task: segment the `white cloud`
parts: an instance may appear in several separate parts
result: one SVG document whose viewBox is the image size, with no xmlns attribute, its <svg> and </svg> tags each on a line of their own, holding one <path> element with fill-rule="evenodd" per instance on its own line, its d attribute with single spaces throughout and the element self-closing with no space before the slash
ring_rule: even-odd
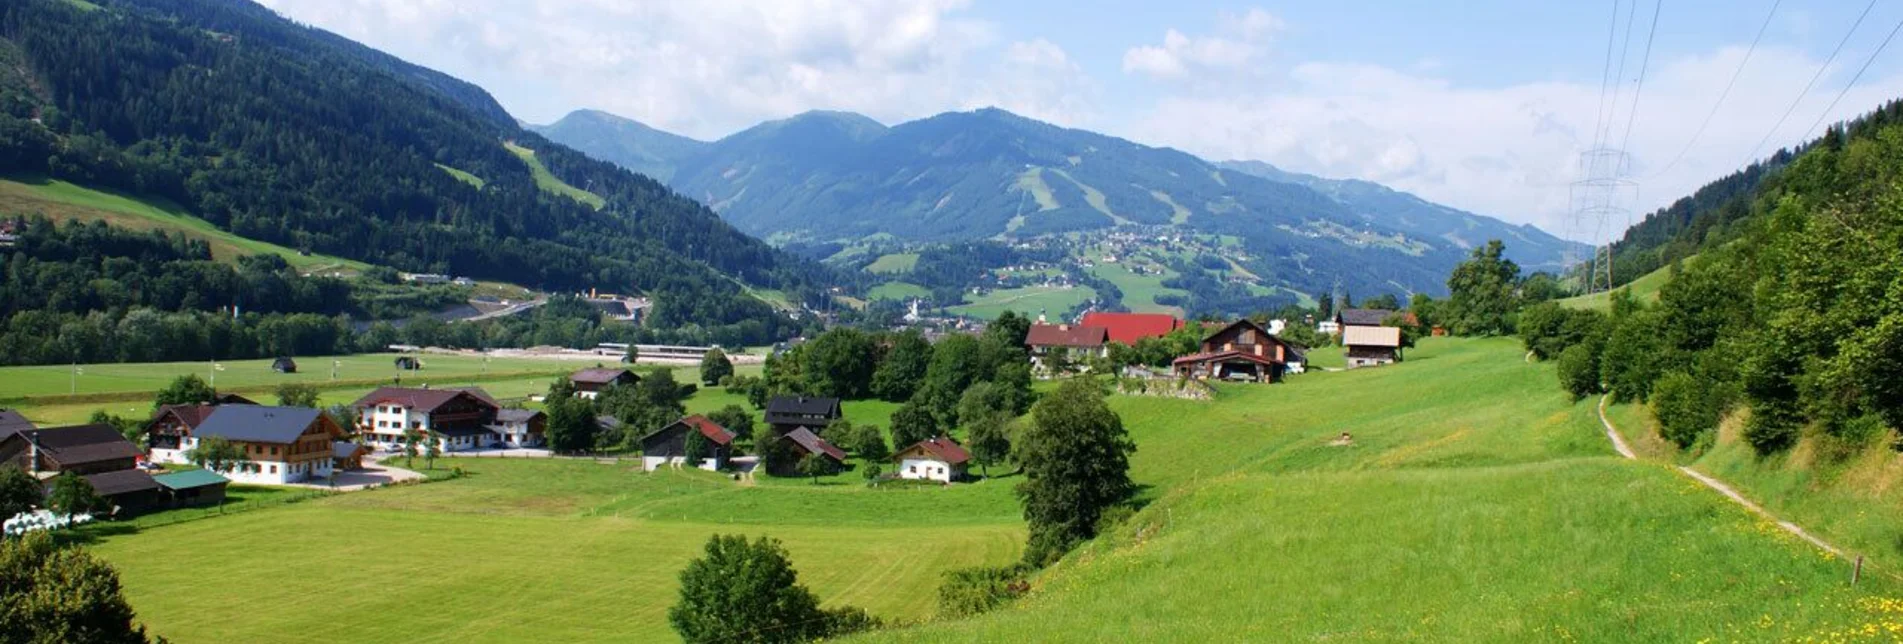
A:
<svg viewBox="0 0 1903 644">
<path fill-rule="evenodd" d="M 1147 45 L 1130 48 L 1125 52 L 1122 63 L 1124 72 L 1141 74 L 1159 80 L 1182 80 L 1191 74 L 1207 70 L 1234 72 L 1258 61 L 1266 52 L 1269 38 L 1284 26 L 1280 19 L 1260 9 L 1252 9 L 1241 15 L 1223 14 L 1216 34 L 1191 37 L 1174 28 L 1166 29 L 1161 45 Z"/>
<path fill-rule="evenodd" d="M 1487 88 L 1462 87 L 1428 74 L 1430 69 L 1400 70 L 1366 64 L 1313 62 L 1295 65 L 1284 72 L 1286 82 L 1273 91 L 1183 92 L 1165 97 L 1126 134 L 1216 159 L 1261 159 L 1295 171 L 1376 181 L 1444 203 L 1563 234 L 1569 232 L 1570 183 L 1579 178 L 1579 154 L 1598 142 L 1598 84 L 1546 82 Z M 1634 216 L 1666 204 L 1743 165 L 1754 147 L 1821 62 L 1794 50 L 1760 46 L 1728 100 L 1700 139 L 1677 164 L 1667 167 L 1699 126 L 1745 51 L 1738 46 L 1701 55 L 1653 62 L 1628 141 L 1623 135 L 1632 97 L 1630 84 L 1624 88 L 1603 145 L 1628 149 L 1639 186 L 1627 205 L 1636 205 Z M 1796 142 L 1852 72 L 1839 64 L 1757 156 Z M 1851 117 L 1903 92 L 1903 78 L 1867 79 L 1839 104 L 1830 120 Z M 1574 238 L 1591 239 L 1593 230 L 1570 230 Z M 1623 228 L 1625 221 L 1610 222 L 1609 232 Z"/>
</svg>

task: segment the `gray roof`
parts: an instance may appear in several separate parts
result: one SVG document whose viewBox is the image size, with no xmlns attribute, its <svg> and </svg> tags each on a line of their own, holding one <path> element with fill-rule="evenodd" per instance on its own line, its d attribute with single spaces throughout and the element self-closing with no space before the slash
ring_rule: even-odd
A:
<svg viewBox="0 0 1903 644">
<path fill-rule="evenodd" d="M 333 458 L 349 458 L 355 456 L 363 447 L 356 443 L 345 441 L 333 441 Z"/>
<path fill-rule="evenodd" d="M 124 438 L 114 426 L 96 424 L 71 427 L 24 430 L 14 433 L 28 442 L 35 444 L 63 467 L 68 468 L 83 464 L 137 457 L 142 453 L 137 446 Z"/>
<path fill-rule="evenodd" d="M 16 411 L 8 410 L 0 410 L 0 440 L 4 440 L 9 435 L 18 431 L 35 429 L 36 427 L 22 415 Z"/>
<path fill-rule="evenodd" d="M 1380 326 L 1386 318 L 1397 312 L 1388 310 L 1374 309 L 1344 309 L 1339 312 L 1337 317 L 1341 324 L 1346 325 L 1371 326 Z"/>
<path fill-rule="evenodd" d="M 161 486 L 148 473 L 135 469 L 126 469 L 106 472 L 83 476 L 98 495 L 108 497 L 135 492 L 155 490 Z"/>
<path fill-rule="evenodd" d="M 321 414 L 320 410 L 309 408 L 245 405 L 224 405 L 215 409 L 192 433 L 199 437 L 219 436 L 229 440 L 261 443 L 292 444 Z"/>
<path fill-rule="evenodd" d="M 502 423 L 517 422 L 527 422 L 533 420 L 535 417 L 543 415 L 543 412 L 535 410 L 517 409 L 502 409 L 497 412 L 497 420 Z"/>
<path fill-rule="evenodd" d="M 840 406 L 840 400 L 836 398 L 824 397 L 790 396 L 776 396 L 768 401 L 766 408 L 767 414 L 811 415 L 830 416 L 838 413 Z"/>
</svg>

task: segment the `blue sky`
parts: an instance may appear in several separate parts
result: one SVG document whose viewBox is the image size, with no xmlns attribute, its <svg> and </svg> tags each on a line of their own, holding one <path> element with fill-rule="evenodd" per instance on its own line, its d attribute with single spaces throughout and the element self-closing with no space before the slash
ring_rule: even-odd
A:
<svg viewBox="0 0 1903 644">
<path fill-rule="evenodd" d="M 1635 189 L 1621 198 L 1640 210 L 1658 207 L 1772 149 L 1800 140 L 1893 27 L 1903 21 L 1903 2 L 1879 2 L 1833 62 L 1823 64 L 1867 3 L 1783 1 L 1734 88 L 1705 131 L 1694 140 L 1774 1 L 1639 0 L 1618 103 L 1605 118 L 1600 91 L 1614 2 L 1447 2 L 1012 2 L 989 0 L 776 0 L 768 3 L 721 0 L 264 0 L 287 15 L 483 85 L 520 119 L 547 123 L 574 109 L 597 108 L 700 139 L 717 138 L 757 123 L 811 109 L 852 109 L 890 124 L 946 111 L 996 105 L 1035 118 L 1182 149 L 1215 160 L 1249 157 L 1304 172 L 1377 181 L 1446 204 L 1590 241 L 1603 233 L 1567 224 L 1579 153 L 1594 143 L 1600 122 L 1610 122 L 1630 154 Z M 1827 117 L 1843 119 L 1903 94 L 1903 42 L 1894 42 Z M 1624 132 L 1654 6 L 1660 17 L 1630 134 Z M 1795 100 L 1797 107 L 1782 128 L 1771 127 Z M 1619 27 L 1635 4 L 1619 1 Z M 1821 68 L 1823 74 L 1809 92 L 1798 94 Z"/>
</svg>

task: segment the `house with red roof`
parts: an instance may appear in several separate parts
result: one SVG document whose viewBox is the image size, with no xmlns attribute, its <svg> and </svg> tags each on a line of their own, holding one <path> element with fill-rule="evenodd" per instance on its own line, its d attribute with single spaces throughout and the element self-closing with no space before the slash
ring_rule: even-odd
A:
<svg viewBox="0 0 1903 644">
<path fill-rule="evenodd" d="M 689 459 L 688 443 L 692 435 L 697 435 L 704 439 L 704 447 L 699 462 L 693 465 L 704 470 L 717 471 L 725 468 L 731 456 L 736 435 L 703 415 L 691 415 L 682 418 L 640 439 L 644 470 L 651 472 L 667 466 L 677 467 L 686 464 Z"/>
<path fill-rule="evenodd" d="M 963 478 L 971 456 L 967 450 L 949 437 L 938 437 L 921 441 L 898 452 L 893 458 L 900 463 L 897 472 L 901 479 L 930 480 L 948 483 Z"/>
<path fill-rule="evenodd" d="M 798 462 L 809 455 L 831 459 L 836 466 L 843 465 L 847 457 L 845 452 L 803 426 L 792 430 L 773 440 L 778 442 L 775 447 L 787 450 L 788 458 L 776 459 L 768 470 L 772 476 L 790 477 L 799 476 Z"/>
<path fill-rule="evenodd" d="M 1080 323 L 1083 326 L 1101 327 L 1107 330 L 1109 341 L 1132 346 L 1143 338 L 1162 337 L 1185 326 L 1185 321 L 1169 314 L 1152 313 L 1090 312 L 1085 314 Z"/>
<path fill-rule="evenodd" d="M 1173 362 L 1173 369 L 1179 377 L 1200 379 L 1235 380 L 1260 383 L 1280 381 L 1287 369 L 1287 363 L 1293 352 L 1288 344 L 1248 319 L 1242 319 L 1214 332 L 1203 340 L 1198 353 L 1177 358 Z"/>
</svg>

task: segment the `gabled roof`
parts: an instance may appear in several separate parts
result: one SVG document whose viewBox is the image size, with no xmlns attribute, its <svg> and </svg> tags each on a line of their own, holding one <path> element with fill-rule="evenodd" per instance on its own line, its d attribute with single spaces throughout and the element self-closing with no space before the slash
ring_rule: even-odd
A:
<svg viewBox="0 0 1903 644">
<path fill-rule="evenodd" d="M 259 443 L 292 444 L 321 416 L 320 410 L 309 408 L 244 405 L 224 405 L 216 408 L 210 416 L 193 431 L 200 438 L 218 436 L 228 440 Z"/>
<path fill-rule="evenodd" d="M 570 380 L 577 383 L 606 384 L 614 382 L 625 376 L 638 381 L 639 377 L 628 369 L 612 368 L 592 368 L 575 372 L 570 376 Z"/>
<path fill-rule="evenodd" d="M 1361 326 L 1353 326 L 1345 329 L 1343 335 L 1343 346 L 1364 346 L 1398 348 L 1402 342 L 1402 336 L 1401 329 L 1397 327 Z"/>
<path fill-rule="evenodd" d="M 1144 338 L 1164 336 L 1184 326 L 1184 321 L 1172 315 L 1160 313 L 1133 313 L 1089 312 L 1082 319 L 1080 325 L 1090 327 L 1101 327 L 1107 330 L 1110 341 L 1131 345 Z"/>
<path fill-rule="evenodd" d="M 212 404 L 216 405 L 233 404 L 255 405 L 259 403 L 240 395 L 236 394 L 220 394 L 214 398 Z"/>
<path fill-rule="evenodd" d="M 226 484 L 230 482 L 227 478 L 209 470 L 199 469 L 163 474 L 151 477 L 158 485 L 171 490 L 182 490 Z"/>
<path fill-rule="evenodd" d="M 15 411 L 9 410 L 0 410 L 0 441 L 4 440 L 7 436 L 18 431 L 36 429 L 34 425 L 22 415 Z"/>
<path fill-rule="evenodd" d="M 720 445 L 731 445 L 737 436 L 717 423 L 701 415 L 691 415 L 682 418 L 642 438 L 640 442 L 645 443 L 651 438 L 656 437 L 673 429 L 678 426 L 683 426 L 696 431 L 708 439 Z"/>
<path fill-rule="evenodd" d="M 1203 338 L 1202 342 L 1208 342 L 1217 336 L 1225 333 L 1238 326 L 1247 326 L 1258 332 L 1260 336 L 1272 342 L 1283 342 L 1280 338 L 1269 333 L 1266 328 L 1246 318 L 1241 318 L 1234 322 L 1217 326 L 1205 326 L 1212 330 Z"/>
<path fill-rule="evenodd" d="M 1216 361 L 1243 360 L 1264 365 L 1273 365 L 1274 361 L 1268 357 L 1260 356 L 1245 352 L 1233 351 L 1205 352 L 1176 358 L 1172 363 L 1177 365 Z"/>
<path fill-rule="evenodd" d="M 176 418 L 179 423 L 190 429 L 195 429 L 218 407 L 211 405 L 167 405 L 161 407 L 151 421 L 147 423 L 148 427 L 168 417 Z"/>
<path fill-rule="evenodd" d="M 496 405 L 485 396 L 461 389 L 431 389 L 392 387 L 380 387 L 354 402 L 352 406 L 360 408 L 372 406 L 385 402 L 397 404 L 427 413 L 432 412 L 458 397 L 466 396 L 491 407 Z"/>
<path fill-rule="evenodd" d="M 783 438 L 792 441 L 809 454 L 822 453 L 842 462 L 846 459 L 846 455 L 843 451 L 824 440 L 805 427 L 800 427 L 786 433 Z"/>
<path fill-rule="evenodd" d="M 82 476 L 91 486 L 98 495 L 108 497 L 135 492 L 154 490 L 158 489 L 159 485 L 152 476 L 138 469 L 125 469 Z"/>
<path fill-rule="evenodd" d="M 1338 312 L 1337 319 L 1343 326 L 1380 326 L 1385 319 L 1396 312 L 1382 309 L 1345 309 Z"/>
<path fill-rule="evenodd" d="M 532 421 L 535 417 L 546 416 L 543 412 L 537 410 L 515 409 L 500 409 L 497 413 L 497 420 L 499 423 L 520 422 L 527 422 Z"/>
<path fill-rule="evenodd" d="M 82 464 L 137 457 L 142 453 L 137 446 L 124 438 L 114 426 L 102 424 L 80 426 L 24 430 L 16 432 L 14 436 L 38 447 L 64 467 L 71 467 Z"/>
<path fill-rule="evenodd" d="M 492 406 L 500 407 L 500 403 L 484 389 L 478 386 L 460 386 L 456 387 L 446 387 L 445 390 L 466 392 L 475 397 Z"/>
<path fill-rule="evenodd" d="M 840 402 L 838 398 L 798 396 L 775 396 L 768 401 L 765 412 L 770 415 L 788 415 L 837 417 L 840 412 Z"/>
<path fill-rule="evenodd" d="M 1025 341 L 1028 346 L 1039 347 L 1066 347 L 1089 348 L 1101 347 L 1109 341 L 1109 334 L 1105 327 L 1061 324 L 1057 325 L 1045 324 L 1033 324 L 1030 328 Z"/>
<path fill-rule="evenodd" d="M 361 454 L 365 454 L 369 453 L 369 449 L 362 445 L 356 443 L 345 441 L 333 441 L 333 458 L 351 458 Z"/>
<path fill-rule="evenodd" d="M 948 437 L 938 437 L 922 441 L 899 451 L 894 458 L 899 459 L 912 452 L 921 452 L 934 460 L 938 460 L 953 465 L 961 464 L 969 461 L 970 457 L 969 451 Z"/>
</svg>

